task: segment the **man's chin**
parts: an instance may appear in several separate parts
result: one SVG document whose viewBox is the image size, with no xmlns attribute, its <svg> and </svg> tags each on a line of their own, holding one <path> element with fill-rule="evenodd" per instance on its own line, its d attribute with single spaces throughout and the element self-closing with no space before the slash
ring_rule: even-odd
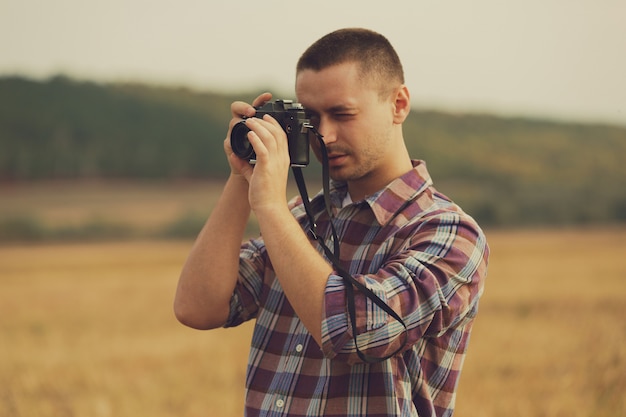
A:
<svg viewBox="0 0 626 417">
<path fill-rule="evenodd" d="M 342 182 L 346 182 L 350 180 L 350 176 L 348 170 L 344 167 L 329 167 L 329 177 L 335 181 Z"/>
</svg>

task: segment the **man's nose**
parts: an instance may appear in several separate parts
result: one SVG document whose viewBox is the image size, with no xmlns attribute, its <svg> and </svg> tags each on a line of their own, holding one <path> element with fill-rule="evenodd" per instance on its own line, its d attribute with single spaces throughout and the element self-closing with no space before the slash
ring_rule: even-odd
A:
<svg viewBox="0 0 626 417">
<path fill-rule="evenodd" d="M 323 140 L 326 145 L 330 143 L 336 142 L 337 138 L 336 131 L 331 123 L 325 121 L 321 121 L 319 125 L 318 130 L 323 137 Z"/>
</svg>

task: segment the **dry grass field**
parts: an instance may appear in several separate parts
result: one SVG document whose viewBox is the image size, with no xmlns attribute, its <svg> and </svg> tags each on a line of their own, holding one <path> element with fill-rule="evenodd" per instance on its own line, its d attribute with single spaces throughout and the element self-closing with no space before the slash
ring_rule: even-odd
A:
<svg viewBox="0 0 626 417">
<path fill-rule="evenodd" d="M 203 332 L 187 329 L 175 320 L 171 307 L 178 274 L 192 242 L 186 241 L 157 241 L 135 240 L 120 242 L 0 245 L 0 417 L 130 416 L 177 417 L 206 416 L 233 417 L 242 415 L 243 383 L 251 327 Z M 626 416 L 626 228 L 613 229 L 498 231 L 488 231 L 492 254 L 488 281 L 459 389 L 456 417 L 554 417 Z M 127 189 L 128 206 L 112 204 L 113 212 L 132 217 L 147 210 L 137 194 Z M 164 194 L 156 190 L 141 197 L 156 196 L 148 202 L 174 215 L 181 200 L 173 198 L 169 205 L 155 197 Z M 102 193 L 82 202 L 75 216 L 101 209 Z M 41 215 L 48 218 L 67 216 L 60 203 L 43 204 L 52 210 Z M 2 205 L 20 208 L 18 200 L 3 199 Z M 32 192 L 31 208 L 44 203 Z M 160 219 L 144 218 L 146 226 Z"/>
</svg>

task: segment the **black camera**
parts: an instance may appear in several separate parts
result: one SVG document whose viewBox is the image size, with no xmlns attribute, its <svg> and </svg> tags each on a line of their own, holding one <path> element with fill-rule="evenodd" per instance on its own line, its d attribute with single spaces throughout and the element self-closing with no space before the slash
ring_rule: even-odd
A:
<svg viewBox="0 0 626 417">
<path fill-rule="evenodd" d="M 266 113 L 276 119 L 286 133 L 287 137 L 291 166 L 304 167 L 309 164 L 309 131 L 312 127 L 309 120 L 306 116 L 304 107 L 300 103 L 295 103 L 290 100 L 277 100 L 256 108 L 256 113 L 255 117 L 262 118 Z M 231 147 L 235 155 L 240 158 L 254 163 L 256 159 L 256 155 L 253 148 L 248 139 L 247 135 L 250 130 L 246 125 L 245 120 L 239 122 L 233 126 L 230 138 Z"/>
</svg>

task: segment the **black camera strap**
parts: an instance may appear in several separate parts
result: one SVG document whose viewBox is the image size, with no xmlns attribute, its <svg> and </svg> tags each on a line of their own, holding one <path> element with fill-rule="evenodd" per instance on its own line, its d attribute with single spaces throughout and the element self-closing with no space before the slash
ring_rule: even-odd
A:
<svg viewBox="0 0 626 417">
<path fill-rule="evenodd" d="M 397 354 L 403 349 L 407 339 L 407 327 L 401 317 L 384 301 L 368 288 L 356 279 L 341 265 L 340 256 L 340 243 L 333 222 L 333 217 L 331 209 L 329 186 L 330 182 L 327 151 L 321 135 L 316 130 L 312 128 L 320 144 L 322 159 L 323 194 L 332 234 L 333 244 L 332 252 L 325 243 L 323 237 L 319 236 L 304 178 L 301 167 L 291 167 L 297 184 L 310 225 L 308 232 L 319 244 L 337 272 L 342 278 L 345 284 L 348 312 L 356 351 L 361 360 L 368 363 L 376 363 L 384 361 Z M 362 352 L 357 341 L 356 313 L 354 289 L 359 291 L 403 326 L 404 341 L 395 351 L 384 357 L 373 357 Z"/>
</svg>

